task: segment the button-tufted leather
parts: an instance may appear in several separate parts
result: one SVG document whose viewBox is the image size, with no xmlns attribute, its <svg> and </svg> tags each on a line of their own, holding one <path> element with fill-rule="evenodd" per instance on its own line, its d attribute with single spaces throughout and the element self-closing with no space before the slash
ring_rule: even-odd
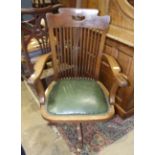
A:
<svg viewBox="0 0 155 155">
<path fill-rule="evenodd" d="M 64 79 L 58 81 L 50 92 L 46 102 L 47 106 L 47 111 L 52 114 L 61 115 L 76 115 L 103 114 L 107 112 L 108 110 L 108 99 L 96 81 L 92 80 L 80 79 Z"/>
</svg>

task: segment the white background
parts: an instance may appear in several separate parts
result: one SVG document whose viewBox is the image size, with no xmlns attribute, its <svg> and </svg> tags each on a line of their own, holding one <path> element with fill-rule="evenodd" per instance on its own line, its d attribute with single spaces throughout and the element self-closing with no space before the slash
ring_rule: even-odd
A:
<svg viewBox="0 0 155 155">
<path fill-rule="evenodd" d="M 21 27 L 20 23 L 21 19 L 20 14 L 21 10 L 21 4 L 20 0 L 8 1 L 4 0 L 0 2 L 0 70 L 0 135 L 0 155 L 20 155 L 21 149 L 21 75 L 20 63 L 21 45 Z M 134 39 L 135 43 L 134 58 L 134 62 L 135 96 L 135 155 L 151 155 L 155 154 L 155 87 L 155 1 L 151 0 L 135 0 L 134 8 L 135 12 L 135 35 Z"/>
</svg>

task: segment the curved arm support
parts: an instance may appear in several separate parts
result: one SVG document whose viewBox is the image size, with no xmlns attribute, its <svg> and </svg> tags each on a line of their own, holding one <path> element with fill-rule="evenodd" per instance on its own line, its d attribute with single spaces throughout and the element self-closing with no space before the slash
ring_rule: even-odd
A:
<svg viewBox="0 0 155 155">
<path fill-rule="evenodd" d="M 49 5 L 51 6 L 49 6 L 42 8 L 21 8 L 21 14 L 39 14 L 46 13 L 52 11 L 53 7 L 54 6 Z"/>
<path fill-rule="evenodd" d="M 59 8 L 64 6 L 62 5 L 64 4 L 56 4 L 54 5 L 50 5 L 46 7 L 40 8 L 21 8 L 21 14 L 40 14 L 54 11 L 54 10 Z"/>
<path fill-rule="evenodd" d="M 111 88 L 109 97 L 110 99 L 110 104 L 115 104 L 116 93 L 119 87 L 126 87 L 130 84 L 129 83 L 127 79 L 127 76 L 125 74 L 121 73 L 121 69 L 119 65 L 115 59 L 113 59 L 115 58 L 109 55 L 104 53 L 103 56 L 105 57 L 109 64 L 115 78 L 115 80 Z"/>
<path fill-rule="evenodd" d="M 30 77 L 28 80 L 28 83 L 34 85 L 36 82 L 37 81 L 39 80 L 42 73 L 45 65 L 47 61 L 51 58 L 51 51 L 50 53 L 42 55 L 37 61 L 35 65 L 34 66 L 34 72 Z"/>
<path fill-rule="evenodd" d="M 42 83 L 40 79 L 40 77 L 43 71 L 45 65 L 47 61 L 47 59 L 48 61 L 50 57 L 51 59 L 51 53 L 47 53 L 49 54 L 42 55 L 38 60 L 34 66 L 34 72 L 30 77 L 28 80 L 28 83 L 32 85 L 35 85 L 37 93 L 39 97 L 40 106 L 41 104 L 42 106 L 45 102 L 45 94 L 44 89 Z"/>
<path fill-rule="evenodd" d="M 52 5 L 52 10 L 59 9 L 59 8 L 65 6 L 63 4 L 59 3 L 60 4 L 56 4 Z"/>
</svg>

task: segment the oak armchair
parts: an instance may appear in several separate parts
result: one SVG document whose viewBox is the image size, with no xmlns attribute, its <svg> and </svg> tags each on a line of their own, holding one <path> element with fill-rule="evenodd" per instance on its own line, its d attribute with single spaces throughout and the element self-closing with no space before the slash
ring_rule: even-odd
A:
<svg viewBox="0 0 155 155">
<path fill-rule="evenodd" d="M 103 53 L 105 39 L 109 24 L 110 20 L 110 16 L 97 16 L 99 10 L 93 9 L 76 9 L 62 8 L 58 10 L 60 13 L 56 15 L 49 13 L 46 15 L 48 24 L 50 41 L 51 49 L 51 53 L 45 55 L 36 63 L 34 71 L 29 80 L 29 83 L 32 84 L 38 83 L 38 93 L 40 101 L 40 111 L 43 118 L 50 122 L 58 123 L 63 122 L 72 122 L 77 123 L 78 138 L 81 143 L 82 148 L 82 122 L 91 121 L 104 121 L 112 118 L 115 113 L 114 105 L 116 93 L 119 87 L 126 87 L 128 84 L 127 78 L 122 72 L 121 74 L 121 69 L 116 60 L 112 57 L 108 55 Z M 100 70 L 100 66 L 102 57 L 106 58 L 110 66 L 114 76 L 115 80 L 112 87 L 110 93 L 106 88 L 98 79 Z M 44 93 L 44 91 L 39 78 L 40 78 L 43 69 L 46 61 L 51 58 L 52 58 L 53 67 L 54 71 L 54 80 L 48 87 Z"/>
</svg>

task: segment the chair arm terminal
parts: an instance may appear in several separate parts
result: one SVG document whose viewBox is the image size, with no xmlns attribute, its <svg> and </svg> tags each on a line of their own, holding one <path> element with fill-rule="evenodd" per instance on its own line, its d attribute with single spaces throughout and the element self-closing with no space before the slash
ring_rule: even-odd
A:
<svg viewBox="0 0 155 155">
<path fill-rule="evenodd" d="M 126 87 L 130 84 L 129 83 L 127 76 L 125 74 L 121 73 L 121 69 L 119 65 L 115 59 L 113 59 L 115 58 L 109 55 L 104 53 L 103 56 L 105 57 L 109 64 L 115 79 L 110 91 L 110 95 L 109 96 L 110 100 L 110 104 L 115 104 L 116 93 L 119 87 Z"/>
<path fill-rule="evenodd" d="M 39 80 L 42 73 L 45 65 L 46 63 L 49 59 L 50 57 L 51 59 L 51 53 L 47 53 L 49 54 L 45 54 L 43 55 L 39 58 L 34 66 L 34 73 L 32 74 L 28 80 L 28 83 L 32 85 L 34 85 L 36 82 L 37 81 Z"/>
</svg>

